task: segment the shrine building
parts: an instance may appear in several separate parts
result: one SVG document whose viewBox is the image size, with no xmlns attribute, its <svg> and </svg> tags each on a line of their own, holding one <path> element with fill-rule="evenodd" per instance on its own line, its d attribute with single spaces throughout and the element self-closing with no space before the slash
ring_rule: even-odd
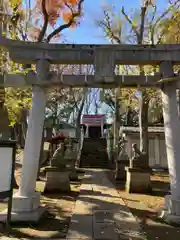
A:
<svg viewBox="0 0 180 240">
<path fill-rule="evenodd" d="M 85 137 L 88 138 L 101 138 L 105 137 L 105 133 L 104 132 L 107 127 L 106 124 L 106 119 L 104 114 L 86 114 L 82 116 L 81 125 L 84 129 Z"/>
</svg>

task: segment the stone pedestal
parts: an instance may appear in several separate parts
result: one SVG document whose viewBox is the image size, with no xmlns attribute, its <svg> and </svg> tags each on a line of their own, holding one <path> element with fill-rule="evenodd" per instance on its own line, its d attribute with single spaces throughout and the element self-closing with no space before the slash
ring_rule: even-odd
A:
<svg viewBox="0 0 180 240">
<path fill-rule="evenodd" d="M 68 148 L 66 149 L 64 157 L 66 161 L 66 165 L 67 169 L 71 172 L 70 173 L 69 177 L 70 181 L 74 181 L 78 180 L 78 175 L 75 168 L 75 165 L 77 157 L 77 151 L 74 151 L 72 148 L 68 147 L 70 148 L 66 147 Z"/>
<path fill-rule="evenodd" d="M 77 181 L 78 180 L 78 176 L 77 172 L 75 168 L 70 168 L 70 173 L 69 177 L 70 181 Z"/>
<path fill-rule="evenodd" d="M 11 219 L 12 222 L 28 222 L 26 223 L 34 222 L 38 222 L 39 220 L 45 212 L 45 208 L 42 206 L 40 206 L 40 193 L 36 192 L 32 195 L 27 197 L 25 196 L 20 196 L 19 193 L 16 193 L 13 197 Z M 7 218 L 7 210 L 5 210 L 0 213 L 0 222 L 5 222 Z"/>
<path fill-rule="evenodd" d="M 78 176 L 75 166 L 75 161 L 76 163 L 75 159 L 67 159 L 67 163 L 66 167 L 69 172 L 70 172 L 69 177 L 70 181 L 77 181 L 78 180 Z"/>
<path fill-rule="evenodd" d="M 132 158 L 130 160 L 130 166 L 125 168 L 126 172 L 126 191 L 130 193 L 149 193 L 152 191 L 151 184 L 151 176 L 152 170 L 149 168 L 148 163 L 148 157 L 146 153 L 144 152 L 142 152 L 138 149 L 137 144 L 133 144 L 132 147 L 133 153 L 134 153 Z"/>
<path fill-rule="evenodd" d="M 70 184 L 70 178 L 69 180 L 70 171 L 67 169 L 61 169 L 54 167 L 49 167 L 47 168 L 46 169 L 46 181 L 45 186 L 44 193 L 57 192 L 69 192 L 71 191 Z"/>
<path fill-rule="evenodd" d="M 170 224 L 180 224 L 180 199 L 179 201 L 177 200 L 173 200 L 171 195 L 167 195 L 166 197 L 165 195 L 165 205 L 164 209 L 161 210 L 159 214 L 159 218 L 163 219 L 165 221 Z"/>
<path fill-rule="evenodd" d="M 152 191 L 151 184 L 151 178 L 150 180 L 151 174 L 151 169 L 147 169 L 135 168 L 127 167 L 125 168 L 126 172 L 126 191 L 130 193 L 149 193 Z"/>
<path fill-rule="evenodd" d="M 120 160 L 116 162 L 116 165 L 115 178 L 118 182 L 118 180 L 121 181 L 125 181 L 126 179 L 126 172 L 125 168 L 128 167 L 129 163 L 129 161 L 127 160 Z"/>
<path fill-rule="evenodd" d="M 125 140 L 122 140 L 121 143 L 121 150 L 119 154 L 118 158 L 116 162 L 116 166 L 115 179 L 118 180 L 122 180 L 122 181 L 126 180 L 126 173 L 125 169 L 128 165 L 129 167 L 129 158 L 125 150 Z"/>
</svg>

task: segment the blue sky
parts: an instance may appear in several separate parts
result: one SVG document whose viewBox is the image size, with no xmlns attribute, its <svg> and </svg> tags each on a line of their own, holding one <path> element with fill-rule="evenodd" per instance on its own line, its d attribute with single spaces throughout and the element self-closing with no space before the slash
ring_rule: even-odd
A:
<svg viewBox="0 0 180 240">
<path fill-rule="evenodd" d="M 82 20 L 81 18 L 81 24 L 77 28 L 71 29 L 66 29 L 66 30 L 62 32 L 62 34 L 67 42 L 71 43 L 88 44 L 100 44 L 107 43 L 107 40 L 103 38 L 103 34 L 101 30 L 95 25 L 95 21 L 99 19 L 102 19 L 102 7 L 104 4 L 109 5 L 113 5 L 117 11 L 118 13 L 121 9 L 123 5 L 127 13 L 131 11 L 132 10 L 139 9 L 140 5 L 141 4 L 143 0 L 84 0 L 84 15 Z M 158 11 L 163 11 L 163 9 L 167 7 L 167 4 L 168 0 L 151 0 L 155 3 L 157 3 L 158 9 Z M 31 6 L 34 6 L 36 0 L 31 0 Z M 29 0 L 24 0 L 24 4 L 25 3 L 28 5 Z M 174 1 L 176 0 L 171 0 Z"/>
<path fill-rule="evenodd" d="M 94 21 L 102 17 L 101 6 L 105 3 L 107 3 L 115 5 L 117 10 L 120 10 L 122 6 L 124 6 L 126 11 L 131 11 L 131 9 L 138 9 L 142 0 L 85 0 L 84 7 L 84 16 L 79 27 L 78 28 L 65 30 L 62 34 L 66 36 L 67 41 L 68 41 L 81 44 L 94 44 L 107 43 L 107 40 L 104 39 L 101 30 L 97 28 Z M 158 3 L 158 8 L 161 9 L 165 8 L 167 6 L 166 4 L 167 0 L 153 0 L 153 1 Z"/>
<path fill-rule="evenodd" d="M 142 0 L 103 0 L 85 0 L 84 7 L 84 16 L 79 27 L 72 29 L 68 29 L 63 32 L 63 33 L 66 37 L 67 41 L 76 43 L 81 44 L 100 44 L 107 43 L 107 40 L 103 38 L 103 34 L 100 29 L 97 28 L 95 24 L 95 20 L 100 19 L 101 19 L 101 15 L 102 13 L 101 11 L 103 3 L 109 3 L 115 5 L 117 9 L 117 11 L 121 11 L 120 10 L 123 5 L 124 7 L 127 12 L 131 11 L 131 9 L 139 9 L 140 4 Z M 161 12 L 166 6 L 166 4 L 167 0 L 159 0 L 158 3 L 158 7 Z M 103 104 L 99 110 L 100 113 L 104 113 L 107 112 L 107 106 Z M 109 122 L 113 119 L 109 118 Z M 92 108 L 92 114 L 93 112 L 93 106 Z M 156 1 L 157 3 L 157 0 L 153 0 Z"/>
</svg>

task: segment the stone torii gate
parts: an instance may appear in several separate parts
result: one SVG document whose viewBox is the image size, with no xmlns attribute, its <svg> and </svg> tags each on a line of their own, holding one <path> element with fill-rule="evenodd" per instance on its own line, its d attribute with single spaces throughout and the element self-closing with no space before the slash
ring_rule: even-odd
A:
<svg viewBox="0 0 180 240">
<path fill-rule="evenodd" d="M 128 87 L 135 87 L 138 85 L 146 87 L 154 87 L 161 88 L 162 94 L 164 121 L 165 136 L 166 142 L 168 163 L 171 183 L 171 195 L 166 197 L 166 208 L 163 215 L 166 220 L 176 222 L 180 222 L 180 151 L 179 143 L 180 137 L 180 124 L 176 99 L 176 89 L 180 87 L 179 81 L 180 77 L 174 76 L 173 65 L 180 63 L 180 45 L 156 45 L 152 46 L 144 45 L 88 45 L 54 44 L 24 42 L 11 40 L 0 35 L 0 45 L 8 50 L 11 60 L 17 63 L 26 64 L 36 64 L 36 71 L 30 71 L 26 73 L 6 74 L 0 76 L 0 84 L 6 87 L 25 87 L 32 86 L 32 108 L 30 114 L 24 153 L 24 158 L 19 191 L 13 197 L 13 209 L 12 220 L 29 221 L 37 221 L 42 213 L 44 209 L 40 207 L 40 194 L 35 191 L 36 180 L 43 128 L 45 106 L 46 104 L 46 88 L 52 86 L 58 85 L 64 87 L 99 87 L 103 88 Z M 126 76 L 116 75 L 114 71 L 116 64 L 139 65 L 150 65 L 156 64 L 160 66 L 160 75 L 150 76 Z M 59 75 L 54 72 L 50 71 L 50 64 L 93 64 L 95 69 L 94 75 Z M 5 218 L 5 214 L 1 212 L 0 219 Z"/>
</svg>

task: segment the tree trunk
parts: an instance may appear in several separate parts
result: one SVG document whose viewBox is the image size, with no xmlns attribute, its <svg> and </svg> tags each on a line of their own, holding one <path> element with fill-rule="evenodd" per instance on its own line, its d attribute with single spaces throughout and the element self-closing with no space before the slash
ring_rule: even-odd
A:
<svg viewBox="0 0 180 240">
<path fill-rule="evenodd" d="M 146 91 L 146 89 L 143 89 L 142 92 L 142 98 L 140 98 L 140 107 L 139 118 L 140 136 L 140 150 L 146 153 L 147 161 L 148 163 L 149 161 L 149 150 L 148 152 L 149 147 L 148 130 L 148 110 L 149 102 L 148 97 Z M 141 12 L 141 20 L 139 32 L 140 33 L 136 34 L 138 46 L 140 44 L 143 44 L 144 37 L 145 21 L 147 11 L 149 4 L 147 3 L 143 4 L 142 3 Z M 140 75 L 145 75 L 144 67 L 140 65 L 139 64 Z"/>
<path fill-rule="evenodd" d="M 84 96 L 82 100 L 81 104 L 78 110 L 78 114 L 76 119 L 76 123 L 77 133 L 76 134 L 78 138 L 80 134 L 80 125 L 81 117 L 84 106 L 86 95 L 85 93 Z"/>
<path fill-rule="evenodd" d="M 149 102 L 147 98 L 146 91 L 145 89 L 143 92 L 142 90 L 142 98 L 140 98 L 139 103 L 140 110 L 139 111 L 139 119 L 140 137 L 140 151 L 145 152 L 148 158 L 149 158 L 149 147 L 148 130 L 148 110 Z"/>
<path fill-rule="evenodd" d="M 140 137 L 140 151 L 141 151 L 145 153 L 147 158 L 147 162 L 149 162 L 149 147 L 148 130 L 148 115 L 149 101 L 147 91 L 146 89 L 142 89 L 141 92 L 142 92 L 142 96 L 143 97 L 139 98 L 139 119 Z M 141 66 L 139 66 L 140 74 L 144 76 L 145 74 L 144 68 Z"/>
<path fill-rule="evenodd" d="M 118 144 L 119 138 L 120 122 L 120 109 L 119 100 L 118 89 L 114 90 L 116 91 L 115 94 L 116 98 L 115 96 L 115 114 L 114 129 L 114 145 L 113 143 L 114 147 L 113 147 L 114 149 L 114 158 L 117 158 L 119 152 L 119 148 Z"/>
</svg>

